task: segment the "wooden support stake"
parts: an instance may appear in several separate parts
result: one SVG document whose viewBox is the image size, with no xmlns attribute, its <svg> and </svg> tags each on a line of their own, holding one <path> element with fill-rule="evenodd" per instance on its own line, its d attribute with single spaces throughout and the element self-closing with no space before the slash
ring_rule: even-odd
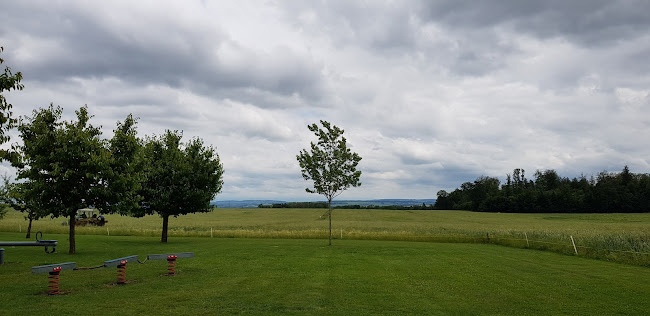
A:
<svg viewBox="0 0 650 316">
<path fill-rule="evenodd" d="M 575 244 L 574 239 L 572 236 L 572 234 L 570 237 L 574 248 L 575 254 L 578 255 L 577 249 Z"/>
<path fill-rule="evenodd" d="M 211 226 L 211 238 L 213 238 L 213 229 Z"/>
</svg>

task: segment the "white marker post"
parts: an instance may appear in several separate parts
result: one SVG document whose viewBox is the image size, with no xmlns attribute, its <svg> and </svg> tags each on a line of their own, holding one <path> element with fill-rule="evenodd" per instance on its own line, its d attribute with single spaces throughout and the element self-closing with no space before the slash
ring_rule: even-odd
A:
<svg viewBox="0 0 650 316">
<path fill-rule="evenodd" d="M 525 234 L 524 232 L 527 244 L 527 247 L 529 247 L 529 240 L 528 239 L 526 231 Z"/>
<path fill-rule="evenodd" d="M 575 244 L 574 239 L 572 236 L 572 235 L 570 236 L 573 246 L 574 250 L 576 255 L 578 255 L 577 249 Z"/>
</svg>

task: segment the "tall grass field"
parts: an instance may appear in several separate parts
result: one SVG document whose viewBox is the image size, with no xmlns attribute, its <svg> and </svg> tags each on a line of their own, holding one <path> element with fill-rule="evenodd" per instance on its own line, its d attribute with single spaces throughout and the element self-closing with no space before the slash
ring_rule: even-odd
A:
<svg viewBox="0 0 650 316">
<path fill-rule="evenodd" d="M 333 210 L 333 222 L 334 238 L 346 240 L 380 240 L 470 243 L 486 243 L 550 251 L 579 256 L 650 267 L 650 213 L 624 214 L 532 214 L 486 213 L 455 211 L 340 210 Z M 215 209 L 209 213 L 192 214 L 170 219 L 170 238 L 180 237 L 314 239 L 326 239 L 328 235 L 325 209 Z M 157 215 L 137 218 L 108 214 L 106 227 L 77 227 L 77 235 L 138 236 L 152 237 L 160 236 L 162 221 Z M 34 221 L 33 231 L 41 231 L 46 235 L 67 233 L 68 227 L 63 225 L 65 218 L 49 219 Z M 0 220 L 0 231 L 11 232 L 24 232 L 27 228 L 27 222 L 21 213 L 10 211 L 5 219 Z M 82 242 L 76 247 L 84 247 Z"/>
</svg>

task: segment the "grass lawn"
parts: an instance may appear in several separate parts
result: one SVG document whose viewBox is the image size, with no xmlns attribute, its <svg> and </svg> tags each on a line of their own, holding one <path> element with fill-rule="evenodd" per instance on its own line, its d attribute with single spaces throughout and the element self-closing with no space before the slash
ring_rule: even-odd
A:
<svg viewBox="0 0 650 316">
<path fill-rule="evenodd" d="M 169 244 L 161 244 L 156 237 L 78 235 L 77 255 L 67 255 L 67 236 L 50 234 L 45 239 L 59 239 L 59 247 L 55 254 L 46 254 L 39 247 L 5 247 L 6 263 L 0 267 L 0 314 L 13 315 L 45 314 L 58 315 L 155 314 L 211 315 L 222 314 L 301 314 L 366 315 L 385 314 L 524 315 L 528 314 L 643 315 L 650 309 L 650 270 L 645 267 L 619 264 L 541 251 L 480 244 L 423 243 L 391 241 L 339 240 L 331 247 L 326 246 L 326 240 L 174 237 Z M 166 261 L 149 261 L 144 264 L 129 263 L 127 270 L 128 285 L 114 286 L 117 270 L 113 268 L 61 272 L 61 289 L 66 295 L 46 296 L 47 276 L 42 274 L 31 275 L 31 266 L 73 261 L 82 267 L 98 266 L 105 260 L 137 254 L 143 259 L 148 253 L 195 252 L 196 258 L 178 259 L 177 276 L 166 277 Z M 23 234 L 2 232 L 0 240 L 22 240 Z"/>
</svg>

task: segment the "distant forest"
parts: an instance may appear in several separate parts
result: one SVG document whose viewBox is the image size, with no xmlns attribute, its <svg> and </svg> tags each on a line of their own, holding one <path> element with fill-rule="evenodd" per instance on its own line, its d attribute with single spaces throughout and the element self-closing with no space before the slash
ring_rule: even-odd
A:
<svg viewBox="0 0 650 316">
<path fill-rule="evenodd" d="M 584 176 L 571 179 L 559 176 L 555 170 L 535 171 L 534 180 L 526 179 L 524 169 L 514 169 L 513 173 L 507 175 L 506 181 L 502 186 L 498 178 L 482 176 L 478 178 L 473 182 L 465 182 L 457 189 L 449 193 L 443 190 L 438 191 L 435 209 L 464 210 L 495 212 L 515 212 L 519 213 L 536 212 L 576 212 L 619 213 L 650 212 L 650 174 L 633 174 L 626 165 L 621 173 L 600 172 L 597 177 L 588 179 Z"/>
<path fill-rule="evenodd" d="M 427 205 L 424 202 L 420 205 L 370 205 L 350 204 L 333 206 L 332 209 L 375 209 L 398 210 L 432 210 L 436 208 L 433 204 Z M 257 206 L 260 208 L 320 208 L 327 209 L 328 205 L 327 202 L 289 202 L 285 203 L 261 204 Z"/>
</svg>

